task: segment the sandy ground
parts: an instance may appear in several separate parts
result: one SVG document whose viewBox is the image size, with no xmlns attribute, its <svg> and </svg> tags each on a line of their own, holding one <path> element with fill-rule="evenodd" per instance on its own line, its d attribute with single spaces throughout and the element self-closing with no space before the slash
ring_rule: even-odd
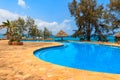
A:
<svg viewBox="0 0 120 80">
<path fill-rule="evenodd" d="M 69 68 L 64 67 L 60 66 L 45 62 L 36 58 L 33 54 L 33 50 L 34 52 L 35 50 L 43 47 L 53 46 L 62 45 L 59 43 L 54 43 L 56 42 L 48 43 L 39 42 L 33 43 L 31 42 L 27 43 L 27 42 L 22 46 L 11 46 L 6 43 L 9 41 L 4 40 L 0 40 L 0 80 L 120 80 L 120 75 L 116 74 L 112 74 L 100 73 L 86 71 L 80 70 Z M 113 45 L 118 45 L 116 44 L 110 44 Z M 104 43 L 107 44 L 109 43 Z M 102 44 L 101 42 L 100 44 Z"/>
</svg>

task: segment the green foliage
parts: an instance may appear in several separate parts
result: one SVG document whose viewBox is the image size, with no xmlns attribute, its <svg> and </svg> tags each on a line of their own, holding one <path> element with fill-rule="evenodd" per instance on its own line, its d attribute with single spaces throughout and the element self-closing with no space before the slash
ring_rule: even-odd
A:
<svg viewBox="0 0 120 80">
<path fill-rule="evenodd" d="M 26 23 L 24 19 L 20 17 L 16 20 L 15 20 L 17 25 L 16 25 L 19 30 L 21 35 L 24 36 L 26 29 Z"/>
<path fill-rule="evenodd" d="M 14 31 L 15 23 L 11 21 L 7 20 L 5 23 L 4 21 L 2 25 L 6 28 L 7 28 L 7 32 L 6 33 L 7 39 L 13 39 L 13 36 L 12 36 L 14 32 L 12 31 Z"/>
<path fill-rule="evenodd" d="M 27 17 L 26 20 L 26 24 L 28 36 L 30 36 L 34 38 L 35 36 L 35 35 L 34 32 L 35 34 L 34 30 L 35 32 L 36 27 L 34 19 L 33 19 L 29 17 Z"/>
<path fill-rule="evenodd" d="M 52 34 L 51 30 L 50 32 L 46 27 L 44 27 L 43 36 L 44 34 L 44 39 L 45 39 L 51 36 Z"/>
<path fill-rule="evenodd" d="M 33 37 L 34 40 L 36 37 L 42 37 L 42 30 L 39 30 L 36 25 L 29 28 L 29 30 L 28 35 L 32 37 Z"/>
<path fill-rule="evenodd" d="M 110 0 L 109 8 L 113 11 L 120 12 L 120 0 Z"/>
<path fill-rule="evenodd" d="M 7 31 L 5 35 L 8 37 L 6 38 L 10 40 L 10 42 L 15 41 L 20 42 L 20 41 L 25 34 L 28 34 L 28 36 L 34 38 L 32 39 L 36 39 L 36 37 L 41 37 L 45 36 L 43 37 L 48 38 L 51 34 L 51 33 L 47 28 L 43 29 L 45 30 L 43 31 L 39 29 L 38 28 L 36 24 L 35 23 L 34 19 L 33 19 L 29 17 L 28 17 L 25 19 L 24 19 L 20 17 L 16 20 L 12 21 L 7 20 L 5 23 L 4 21 L 1 27 L 7 28 Z"/>
<path fill-rule="evenodd" d="M 117 32 L 115 31 L 119 29 L 120 29 L 120 0 L 110 0 L 110 2 L 109 6 L 111 14 L 114 16 L 112 23 L 111 21 L 112 25 L 112 29 L 114 32 L 113 33 Z"/>
<path fill-rule="evenodd" d="M 26 24 L 28 36 L 33 38 L 34 39 L 37 37 L 43 37 L 43 31 L 39 29 L 38 28 L 36 24 L 35 23 L 34 19 L 33 19 L 29 17 L 27 17 L 26 22 Z"/>
<path fill-rule="evenodd" d="M 36 31 L 36 36 L 39 37 L 43 37 L 43 31 L 38 29 Z"/>
<path fill-rule="evenodd" d="M 75 35 L 79 37 L 83 36 L 83 39 L 86 40 L 90 41 L 91 35 L 96 35 L 98 36 L 98 40 L 102 40 L 101 41 L 103 40 L 108 41 L 105 39 L 108 39 L 104 36 L 106 35 L 104 34 L 109 32 L 111 27 L 110 24 L 110 20 L 112 16 L 110 15 L 109 11 L 105 10 L 103 6 L 104 5 L 99 5 L 98 7 L 96 0 L 80 0 L 80 2 L 77 2 L 77 0 L 73 0 L 70 4 L 69 2 L 69 8 L 71 15 L 75 18 L 76 24 L 78 28 L 79 29 L 75 31 L 74 35 Z"/>
</svg>

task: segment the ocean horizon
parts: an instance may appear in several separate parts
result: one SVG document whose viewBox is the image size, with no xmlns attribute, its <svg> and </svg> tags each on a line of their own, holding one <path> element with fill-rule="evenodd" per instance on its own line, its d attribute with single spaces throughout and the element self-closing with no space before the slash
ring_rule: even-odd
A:
<svg viewBox="0 0 120 80">
<path fill-rule="evenodd" d="M 81 39 L 78 37 L 74 38 L 70 36 L 62 38 L 65 40 L 78 41 Z M 108 42 L 115 42 L 115 40 L 114 36 L 107 36 Z M 58 38 L 54 36 L 50 37 L 54 40 L 61 40 L 61 38 Z M 0 34 L 0 38 L 7 38 L 2 34 Z M 91 36 L 91 41 L 98 41 L 92 37 Z"/>
<path fill-rule="evenodd" d="M 0 34 L 0 38 L 5 38 L 4 34 Z"/>
</svg>

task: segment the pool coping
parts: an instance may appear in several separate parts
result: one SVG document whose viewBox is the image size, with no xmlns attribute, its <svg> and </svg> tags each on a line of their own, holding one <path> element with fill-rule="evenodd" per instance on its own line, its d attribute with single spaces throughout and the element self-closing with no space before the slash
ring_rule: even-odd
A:
<svg viewBox="0 0 120 80">
<path fill-rule="evenodd" d="M 43 50 L 51 48 L 60 47 L 65 46 L 62 44 L 60 45 L 55 46 L 43 47 L 41 48 L 34 51 L 33 50 L 33 54 L 36 58 L 35 53 L 36 52 L 40 50 Z"/>
<path fill-rule="evenodd" d="M 61 45 L 61 43 L 53 43 L 49 42 L 48 44 L 42 42 L 42 44 L 37 42 L 37 43 L 32 42 L 34 43 L 25 42 L 23 46 L 9 46 L 7 43 L 7 41 L 0 41 L 0 45 L 2 46 L 0 49 L 0 53 L 3 53 L 0 56 L 1 61 L 0 64 L 0 80 L 1 78 L 5 79 L 4 78 L 8 80 L 12 80 L 16 79 L 25 80 L 27 79 L 32 80 L 38 80 L 42 78 L 42 80 L 120 80 L 120 75 L 116 74 L 111 74 L 103 73 L 93 72 L 82 70 L 80 70 L 59 66 L 45 62 L 41 60 L 39 60 L 33 55 L 33 51 L 34 51 L 43 47 L 59 45 Z"/>
<path fill-rule="evenodd" d="M 39 58 L 35 55 L 35 52 L 47 49 L 52 48 L 59 47 L 63 47 L 65 45 L 63 43 L 59 42 L 56 42 L 61 44 L 62 45 L 54 46 L 45 47 L 35 50 L 33 53 L 33 55 L 37 58 L 39 59 L 37 60 L 42 60 L 44 62 L 49 63 L 54 65 L 61 66 L 67 68 L 73 69 L 86 71 L 95 73 L 99 73 L 108 74 L 112 74 L 119 75 L 119 73 L 115 73 L 103 72 L 96 71 L 88 70 L 83 69 L 75 68 L 70 67 L 57 64 L 50 62 L 44 60 Z M 113 47 L 120 48 L 120 46 L 109 45 L 105 44 L 101 44 L 90 42 L 75 42 L 71 41 L 69 42 L 78 43 L 85 43 L 89 44 L 98 45 L 99 46 L 100 45 L 110 47 L 112 47 L 115 48 Z"/>
</svg>

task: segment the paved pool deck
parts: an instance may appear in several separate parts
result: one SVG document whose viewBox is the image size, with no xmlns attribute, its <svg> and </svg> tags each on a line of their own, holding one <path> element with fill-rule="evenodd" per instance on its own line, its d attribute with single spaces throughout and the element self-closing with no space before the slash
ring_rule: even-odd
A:
<svg viewBox="0 0 120 80">
<path fill-rule="evenodd" d="M 7 44 L 9 42 L 6 40 L 0 40 L 0 80 L 120 80 L 120 74 L 110 74 L 94 72 L 87 71 L 74 69 L 65 67 L 52 64 L 38 59 L 33 55 L 33 51 L 44 47 L 55 46 L 61 45 L 60 43 L 54 42 L 25 42 L 24 45 L 20 46 L 11 46 Z M 118 44 L 110 43 L 100 43 L 98 44 L 103 44 L 119 46 Z"/>
</svg>

